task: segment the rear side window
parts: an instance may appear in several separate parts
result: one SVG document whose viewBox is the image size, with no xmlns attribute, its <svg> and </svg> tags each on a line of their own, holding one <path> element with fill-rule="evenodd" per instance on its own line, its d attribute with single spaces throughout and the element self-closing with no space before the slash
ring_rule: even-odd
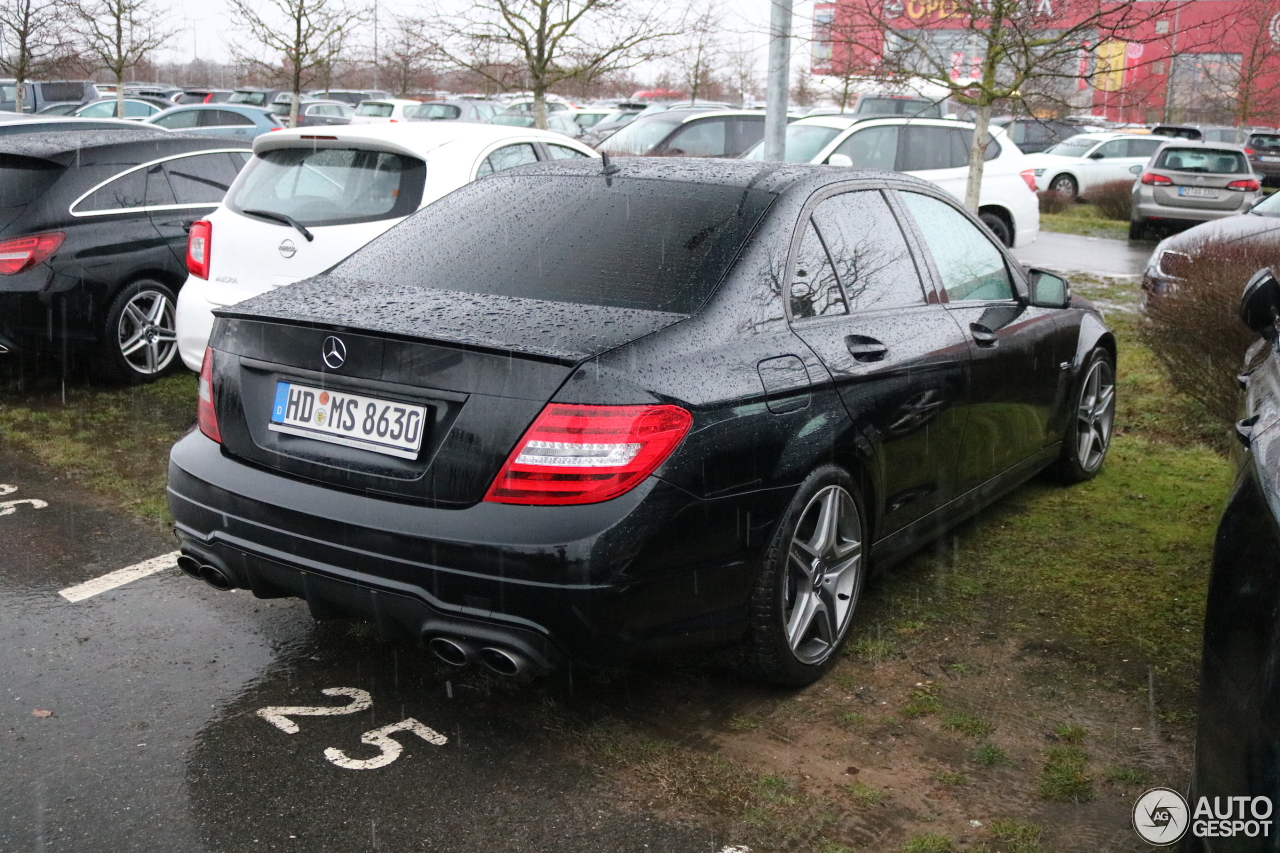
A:
<svg viewBox="0 0 1280 853">
<path fill-rule="evenodd" d="M 93 192 L 71 209 L 76 213 L 121 211 L 155 205 L 174 205 L 174 195 L 162 168 L 157 165 L 146 169 L 134 169 L 114 179 Z"/>
<path fill-rule="evenodd" d="M 251 126 L 255 123 L 247 116 L 234 111 L 218 109 L 220 110 L 206 110 L 200 111 L 200 127 Z"/>
<path fill-rule="evenodd" d="M 1171 148 L 1163 149 L 1157 159 L 1156 168 L 1177 171 L 1211 174 L 1245 174 L 1251 171 L 1246 157 L 1241 153 L 1223 150 L 1184 148 Z"/>
<path fill-rule="evenodd" d="M 177 158 L 167 161 L 164 166 L 178 204 L 191 204 L 202 203 L 214 205 L 220 203 L 236 177 L 241 159 L 221 152 Z"/>
<path fill-rule="evenodd" d="M 958 152 L 953 149 L 953 136 L 958 136 L 946 127 L 918 126 L 908 126 L 903 128 L 904 140 L 901 156 L 897 168 L 901 171 L 916 171 L 954 168 L 965 165 L 967 158 L 967 152 L 957 161 Z"/>
<path fill-rule="evenodd" d="M 697 310 L 717 286 L 775 195 L 760 189 L 624 178 L 500 175 L 467 186 L 422 209 L 416 216 L 370 243 L 334 269 L 333 275 L 394 285 L 690 314 Z"/>
<path fill-rule="evenodd" d="M 547 148 L 550 154 L 551 159 L 568 159 L 585 158 L 589 155 L 587 155 L 575 149 L 566 146 L 555 144 L 548 144 Z"/>
<path fill-rule="evenodd" d="M 77 82 L 56 82 L 39 84 L 40 88 L 41 99 L 45 102 L 82 101 L 85 97 L 85 84 Z"/>
<path fill-rule="evenodd" d="M 864 97 L 859 100 L 855 109 L 855 115 L 893 115 L 912 116 L 930 118 L 943 118 L 940 105 L 927 100 L 919 99 L 879 97 Z"/>
<path fill-rule="evenodd" d="M 790 289 L 790 305 L 793 318 L 802 319 L 847 314 L 848 309 L 843 297 L 831 257 L 814 223 L 810 220 L 806 227 L 797 258 L 796 267 Z"/>
<path fill-rule="evenodd" d="M 0 153 L 0 208 L 8 208 L 26 205 L 41 197 L 59 178 L 64 172 L 64 168 L 57 164 L 43 160 Z"/>
<path fill-rule="evenodd" d="M 200 111 L 194 110 L 186 110 L 177 112 L 156 119 L 153 123 L 170 130 L 191 128 L 196 126 L 199 118 Z"/>
<path fill-rule="evenodd" d="M 361 104 L 355 111 L 355 116 L 372 117 L 390 117 L 393 112 L 393 105 L 380 103 L 368 102 Z"/>
<path fill-rule="evenodd" d="M 1158 150 L 1163 141 L 1155 139 L 1128 139 L 1127 151 L 1128 157 L 1150 157 Z"/>
<path fill-rule="evenodd" d="M 252 160 L 225 201 L 233 211 L 262 210 L 286 214 L 307 226 L 349 224 L 402 217 L 414 211 L 421 200 L 425 175 L 425 163 L 418 159 L 391 153 L 356 149 L 328 148 L 287 148 L 268 151 Z"/>
<path fill-rule="evenodd" d="M 520 143 L 499 148 L 487 157 L 482 163 L 477 173 L 477 178 L 486 176 L 518 166 L 537 162 L 537 157 L 533 145 L 528 143 Z"/>
<path fill-rule="evenodd" d="M 901 196 L 917 222 L 937 268 L 950 301 L 987 301 L 1013 299 L 1013 285 L 1001 253 L 974 224 L 952 207 L 934 198 L 913 192 L 902 192 Z"/>
<path fill-rule="evenodd" d="M 853 311 L 868 311 L 924 304 L 924 294 L 916 268 L 904 236 L 889 205 L 879 191 L 859 191 L 837 195 L 820 203 L 813 216 L 835 265 L 837 276 Z"/>
</svg>

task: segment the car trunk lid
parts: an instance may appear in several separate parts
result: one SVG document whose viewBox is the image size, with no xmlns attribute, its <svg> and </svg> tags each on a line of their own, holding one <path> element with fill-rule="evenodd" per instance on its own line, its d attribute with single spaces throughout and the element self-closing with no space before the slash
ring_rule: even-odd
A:
<svg viewBox="0 0 1280 853">
<path fill-rule="evenodd" d="M 467 505 L 478 501 L 520 436 L 578 363 L 682 320 L 681 314 L 455 292 L 423 287 L 388 287 L 325 275 L 218 311 L 213 338 L 219 425 L 226 450 L 259 465 L 328 485 L 438 505 Z M 424 407 L 425 426 L 420 450 L 410 459 L 272 430 L 272 411 L 280 383 Z M 324 361 L 326 339 L 340 339 L 345 357 L 336 368 Z"/>
</svg>

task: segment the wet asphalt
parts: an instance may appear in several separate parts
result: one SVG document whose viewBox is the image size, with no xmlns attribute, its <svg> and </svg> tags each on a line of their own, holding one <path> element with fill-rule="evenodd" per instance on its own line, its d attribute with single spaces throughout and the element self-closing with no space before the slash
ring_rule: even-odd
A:
<svg viewBox="0 0 1280 853">
<path fill-rule="evenodd" d="M 1154 242 L 1092 237 L 1041 231 L 1036 241 L 1029 246 L 1013 250 L 1014 256 L 1028 268 L 1038 268 L 1065 273 L 1081 273 L 1112 277 L 1140 277 L 1155 246 Z"/>
<path fill-rule="evenodd" d="M 431 661 L 418 649 L 383 643 L 358 622 L 314 622 L 298 600 L 258 600 L 246 592 L 223 593 L 169 569 L 73 604 L 61 598 L 59 590 L 174 550 L 174 541 L 162 531 L 96 504 L 94 496 L 15 457 L 0 445 L 0 484 L 0 502 L 34 498 L 48 505 L 16 504 L 0 521 L 0 851 L 166 851 L 558 851 L 714 851 L 731 842 L 704 828 L 610 805 L 602 779 L 563 756 L 565 739 L 545 710 L 548 685 L 463 675 Z M 440 746 L 411 731 L 391 735 L 403 748 L 393 761 L 370 769 L 345 769 L 325 755 L 363 762 L 395 751 L 367 743 L 366 733 L 412 719 L 447 741 Z M 352 714 L 288 717 L 299 730 L 289 735 L 256 713 L 268 706 L 345 707 L 360 694 L 324 695 L 330 687 L 367 692 L 369 707 Z"/>
</svg>

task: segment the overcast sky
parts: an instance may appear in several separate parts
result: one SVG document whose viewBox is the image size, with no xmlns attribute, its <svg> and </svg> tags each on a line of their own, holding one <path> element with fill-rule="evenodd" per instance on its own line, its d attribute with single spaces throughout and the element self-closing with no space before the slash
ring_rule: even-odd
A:
<svg viewBox="0 0 1280 853">
<path fill-rule="evenodd" d="M 186 62 L 194 55 L 208 59 L 226 61 L 230 56 L 230 46 L 235 38 L 225 0 L 168 0 L 172 21 L 180 30 L 169 50 L 161 51 L 156 58 L 161 62 Z M 767 32 L 771 0 L 739 0 L 735 3 L 720 5 L 725 11 L 726 27 L 735 32 L 727 38 L 735 43 L 739 32 L 755 46 L 758 57 L 758 70 L 762 77 L 766 66 Z M 411 2 L 399 2 L 395 0 L 378 0 L 380 20 L 389 21 L 392 12 L 411 12 L 420 6 Z M 797 32 L 807 33 L 813 0 L 796 0 L 795 23 Z M 808 55 L 807 45 L 797 40 L 793 45 L 793 56 Z M 657 73 L 657 69 L 639 69 L 639 76 L 644 77 Z M 371 24 L 366 40 L 372 42 Z"/>
</svg>

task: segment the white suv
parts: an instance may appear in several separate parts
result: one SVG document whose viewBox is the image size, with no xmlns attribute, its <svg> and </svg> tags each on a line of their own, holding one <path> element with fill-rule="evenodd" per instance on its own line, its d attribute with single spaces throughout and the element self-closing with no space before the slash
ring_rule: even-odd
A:
<svg viewBox="0 0 1280 853">
<path fill-rule="evenodd" d="M 805 117 L 787 127 L 786 160 L 795 162 L 904 172 L 936 184 L 960 200 L 964 198 L 967 184 L 969 150 L 975 126 L 970 123 L 944 119 L 902 118 L 893 117 L 862 119 L 847 115 Z M 1009 247 L 1023 247 L 1035 241 L 1039 230 L 1039 208 L 1031 168 L 1025 156 L 1001 128 L 991 128 L 979 200 L 979 217 L 999 240 Z M 763 159 L 763 142 L 743 155 L 744 159 Z"/>
<path fill-rule="evenodd" d="M 458 122 L 428 122 L 283 130 L 256 138 L 251 158 L 214 213 L 191 226 L 187 262 L 190 274 L 178 297 L 176 328 L 181 359 L 192 371 L 199 371 L 213 322 L 213 310 L 319 273 L 331 267 L 414 212 L 471 181 L 508 168 L 544 160 L 600 156 L 590 148 L 560 134 L 540 130 Z"/>
</svg>

